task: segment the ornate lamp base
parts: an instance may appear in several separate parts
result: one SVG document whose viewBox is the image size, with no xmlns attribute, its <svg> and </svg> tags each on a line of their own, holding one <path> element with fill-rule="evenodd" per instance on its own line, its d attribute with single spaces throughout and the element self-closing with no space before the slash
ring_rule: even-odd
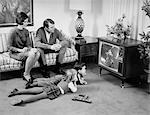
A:
<svg viewBox="0 0 150 115">
<path fill-rule="evenodd" d="M 86 39 L 85 41 L 84 37 L 80 37 L 79 39 L 79 37 L 75 37 L 75 40 L 77 44 L 85 44 L 86 43 Z"/>
<path fill-rule="evenodd" d="M 79 43 L 86 43 L 86 41 L 82 35 L 82 33 L 84 29 L 84 21 L 81 16 L 83 13 L 83 12 L 79 10 L 77 13 L 78 14 L 78 18 L 76 19 L 76 23 L 75 27 L 78 35 L 75 37 L 76 42 Z"/>
<path fill-rule="evenodd" d="M 75 27 L 77 34 L 76 39 L 83 39 L 82 34 L 82 33 L 84 29 L 84 21 L 81 16 L 83 13 L 83 12 L 79 10 L 77 13 L 78 15 L 78 19 L 77 17 Z"/>
</svg>

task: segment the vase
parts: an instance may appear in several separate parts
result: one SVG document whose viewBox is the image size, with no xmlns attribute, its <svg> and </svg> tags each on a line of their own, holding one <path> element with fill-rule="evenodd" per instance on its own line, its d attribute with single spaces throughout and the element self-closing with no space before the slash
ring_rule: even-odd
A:
<svg viewBox="0 0 150 115">
<path fill-rule="evenodd" d="M 78 13 L 78 18 L 76 20 L 75 28 L 77 32 L 78 35 L 76 36 L 77 40 L 79 37 L 79 39 L 83 38 L 82 33 L 84 29 L 85 23 L 84 25 L 84 21 L 81 16 L 83 14 L 82 11 L 78 11 L 77 15 Z"/>
</svg>

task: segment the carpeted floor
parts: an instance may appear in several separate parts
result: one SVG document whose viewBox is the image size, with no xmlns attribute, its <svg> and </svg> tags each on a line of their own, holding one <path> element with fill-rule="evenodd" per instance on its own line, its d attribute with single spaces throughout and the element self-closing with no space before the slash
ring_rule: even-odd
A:
<svg viewBox="0 0 150 115">
<path fill-rule="evenodd" d="M 24 83 L 25 83 L 21 78 L 17 78 L 5 80 L 1 80 L 0 83 L 0 115 L 54 115 L 150 115 L 150 94 L 149 96 L 146 92 L 147 89 L 146 86 L 139 86 L 135 87 L 130 84 L 125 83 L 125 87 L 124 89 L 120 88 L 120 84 L 121 82 L 118 78 L 114 77 L 107 72 L 103 71 L 101 76 L 97 73 L 99 73 L 99 69 L 97 65 L 89 64 L 87 68 L 87 75 L 86 80 L 88 84 L 83 86 L 79 86 L 77 93 L 67 94 L 60 97 L 52 101 L 48 99 L 41 100 L 31 103 L 26 104 L 22 106 L 11 106 L 9 102 L 10 102 L 11 99 L 25 97 L 30 96 L 28 95 L 21 95 L 9 98 L 7 96 L 10 91 L 15 88 L 24 88 Z M 92 104 L 90 104 L 82 102 L 72 101 L 72 98 L 79 94 L 85 94 L 89 96 L 92 101 Z"/>
</svg>

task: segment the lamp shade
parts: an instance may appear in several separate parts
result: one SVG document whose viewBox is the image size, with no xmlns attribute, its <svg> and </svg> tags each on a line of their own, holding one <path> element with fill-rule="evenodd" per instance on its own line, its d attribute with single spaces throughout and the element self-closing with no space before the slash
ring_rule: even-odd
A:
<svg viewBox="0 0 150 115">
<path fill-rule="evenodd" d="M 91 10 L 91 0 L 70 0 L 69 8 L 72 10 Z"/>
</svg>

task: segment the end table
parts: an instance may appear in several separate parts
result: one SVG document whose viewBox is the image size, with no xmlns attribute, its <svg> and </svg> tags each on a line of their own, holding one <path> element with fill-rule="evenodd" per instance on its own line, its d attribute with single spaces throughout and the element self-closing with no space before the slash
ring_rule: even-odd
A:
<svg viewBox="0 0 150 115">
<path fill-rule="evenodd" d="M 91 58 L 92 60 L 95 59 L 97 64 L 98 54 L 98 41 L 96 37 L 85 36 L 84 38 L 86 41 L 86 43 L 82 42 L 81 43 L 79 42 L 76 43 L 75 47 L 78 52 L 78 56 L 79 62 L 84 62 L 86 61 L 82 59 L 85 58 Z"/>
</svg>

